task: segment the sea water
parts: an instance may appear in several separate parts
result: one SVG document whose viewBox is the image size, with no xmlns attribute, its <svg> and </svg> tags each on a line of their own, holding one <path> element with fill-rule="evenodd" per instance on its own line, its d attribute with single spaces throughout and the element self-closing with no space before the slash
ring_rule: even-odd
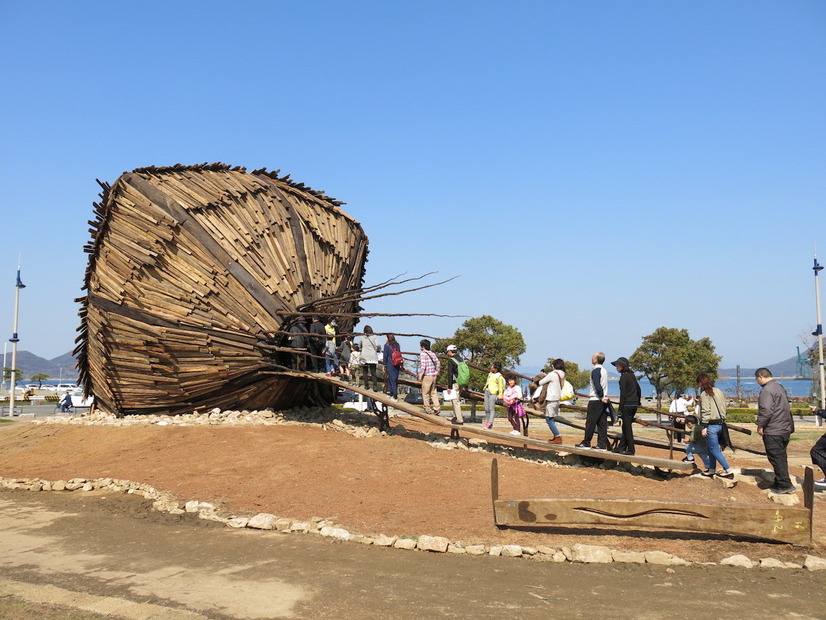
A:
<svg viewBox="0 0 826 620">
<path fill-rule="evenodd" d="M 790 396 L 802 398 L 810 397 L 813 383 L 810 379 L 779 379 L 778 381 L 784 386 Z M 743 377 L 740 381 L 740 389 L 744 398 L 756 398 L 759 394 L 761 388 L 753 377 Z M 715 385 L 728 395 L 734 397 L 738 394 L 736 377 L 716 380 Z M 643 377 L 639 382 L 643 397 L 654 396 L 654 387 Z M 618 382 L 610 381 L 609 386 L 609 395 L 619 395 Z M 692 386 L 688 393 L 693 395 L 695 391 Z"/>
</svg>

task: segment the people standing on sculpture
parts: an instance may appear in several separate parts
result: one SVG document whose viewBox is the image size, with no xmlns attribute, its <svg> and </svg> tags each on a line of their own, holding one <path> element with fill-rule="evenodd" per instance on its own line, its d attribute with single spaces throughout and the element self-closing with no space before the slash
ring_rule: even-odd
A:
<svg viewBox="0 0 826 620">
<path fill-rule="evenodd" d="M 586 426 L 583 441 L 576 447 L 591 448 L 590 443 L 595 431 L 597 432 L 597 450 L 608 450 L 607 431 L 608 427 L 606 407 L 609 401 L 607 393 L 608 381 L 607 373 L 602 365 L 605 360 L 605 355 L 601 351 L 592 355 L 592 368 L 589 387 L 589 398 L 586 416 Z"/>
<path fill-rule="evenodd" d="M 345 380 L 350 380 L 350 364 L 352 349 L 352 340 L 350 335 L 344 336 L 339 349 L 339 372 L 341 377 Z"/>
<path fill-rule="evenodd" d="M 401 347 L 393 334 L 386 334 L 386 342 L 383 348 L 383 362 L 385 370 L 387 392 L 395 401 L 398 397 L 398 377 L 403 365 L 403 359 L 401 353 Z"/>
<path fill-rule="evenodd" d="M 681 460 L 684 462 L 696 463 L 695 455 L 699 456 L 704 466 L 704 472 L 710 468 L 707 441 L 702 432 L 702 428 L 698 422 L 697 416 L 687 415 L 685 418 L 686 430 L 684 442 L 686 443 L 685 449 L 686 453 L 686 457 Z"/>
<path fill-rule="evenodd" d="M 716 476 L 727 479 L 734 479 L 734 474 L 722 452 L 723 447 L 730 444 L 725 423 L 727 412 L 727 406 L 725 394 L 714 385 L 714 381 L 706 373 L 697 376 L 698 387 L 700 391 L 699 402 L 700 413 L 699 420 L 702 427 L 702 435 L 707 440 L 709 456 L 709 467 L 700 474 L 709 477 Z M 724 469 L 723 473 L 716 473 L 716 467 L 718 462 Z"/>
<path fill-rule="evenodd" d="M 291 365 L 293 369 L 303 371 L 307 370 L 307 359 L 306 355 L 307 349 L 307 336 L 306 319 L 300 315 L 289 329 L 289 345 L 295 352 L 291 354 L 292 361 Z"/>
<path fill-rule="evenodd" d="M 440 403 L 436 386 L 436 380 L 441 368 L 441 363 L 438 358 L 431 350 L 431 342 L 427 339 L 420 340 L 420 363 L 418 377 L 421 383 L 422 400 L 425 413 L 439 415 L 440 413 Z"/>
<path fill-rule="evenodd" d="M 458 352 L 458 347 L 454 344 L 450 344 L 446 349 L 446 354 L 448 358 L 447 365 L 447 384 L 449 389 L 453 391 L 454 398 L 451 402 L 453 409 L 454 415 L 450 422 L 456 424 L 463 424 L 464 421 L 461 409 L 460 396 L 460 387 L 458 383 L 459 365 L 462 360 Z"/>
<path fill-rule="evenodd" d="M 507 381 L 507 386 L 504 391 L 503 396 L 503 401 L 505 405 L 508 420 L 513 429 L 510 433 L 512 435 L 521 435 L 521 418 L 525 415 L 524 408 L 522 404 L 523 395 L 521 386 L 517 384 L 515 376 L 510 376 Z"/>
<path fill-rule="evenodd" d="M 674 433 L 674 440 L 678 442 L 682 442 L 685 428 L 685 417 L 688 413 L 690 408 L 694 403 L 694 399 L 684 394 L 675 394 L 675 398 L 672 401 L 669 408 L 669 413 L 677 414 L 672 419 L 672 425 L 677 429 Z"/>
<path fill-rule="evenodd" d="M 812 463 L 820 468 L 825 476 L 821 479 L 814 482 L 820 489 L 826 487 L 826 434 L 823 434 L 810 450 L 810 455 Z M 826 409 L 815 406 L 809 407 L 814 415 L 822 420 L 826 420 Z"/>
<path fill-rule="evenodd" d="M 539 380 L 538 383 L 541 399 L 544 393 L 545 420 L 552 434 L 552 438 L 549 441 L 554 444 L 563 444 L 561 434 L 554 419 L 559 415 L 561 396 L 565 381 L 565 365 L 564 360 L 558 358 L 552 361 L 552 370 Z"/>
<path fill-rule="evenodd" d="M 485 423 L 483 424 L 484 428 L 488 429 L 492 428 L 496 413 L 495 408 L 497 399 L 501 398 L 504 394 L 505 386 L 504 378 L 501 373 L 501 364 L 498 362 L 493 362 L 484 387 L 484 404 L 486 419 Z"/>
<path fill-rule="evenodd" d="M 381 350 L 377 335 L 376 337 L 371 326 L 366 325 L 360 343 L 360 360 L 363 377 L 362 376 L 364 388 L 378 390 L 378 379 L 377 375 L 378 355 Z"/>
<path fill-rule="evenodd" d="M 755 379 L 762 388 L 758 400 L 758 415 L 756 421 L 758 434 L 762 437 L 767 457 L 775 473 L 775 480 L 770 489 L 773 493 L 784 494 L 793 492 L 795 488 L 789 476 L 787 452 L 787 448 L 791 434 L 795 431 L 794 423 L 791 413 L 788 394 L 783 386 L 773 378 L 772 372 L 763 366 L 755 372 Z"/>
<path fill-rule="evenodd" d="M 308 346 L 310 357 L 308 364 L 308 369 L 317 372 L 324 372 L 325 365 L 324 352 L 324 348 L 326 337 L 326 331 L 318 316 L 313 316 L 309 329 Z"/>
<path fill-rule="evenodd" d="M 619 385 L 619 397 L 618 412 L 622 427 L 622 436 L 614 451 L 618 453 L 631 455 L 635 454 L 635 446 L 633 432 L 633 421 L 641 402 L 641 389 L 635 375 L 631 369 L 629 361 L 626 357 L 620 357 L 612 363 L 620 374 Z"/>
</svg>

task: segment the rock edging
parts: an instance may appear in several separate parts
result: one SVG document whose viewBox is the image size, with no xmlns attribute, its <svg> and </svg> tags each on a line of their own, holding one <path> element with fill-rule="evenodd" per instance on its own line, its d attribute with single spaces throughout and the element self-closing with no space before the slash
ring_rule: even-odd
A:
<svg viewBox="0 0 826 620">
<path fill-rule="evenodd" d="M 251 517 L 222 514 L 213 503 L 191 500 L 182 504 L 169 493 L 160 491 L 147 484 L 110 478 L 89 479 L 81 478 L 53 481 L 36 478 L 12 478 L 0 477 L 0 488 L 13 490 L 85 492 L 104 490 L 138 495 L 153 501 L 153 509 L 175 515 L 188 513 L 197 514 L 198 518 L 219 522 L 228 527 L 287 533 L 315 534 L 336 540 L 397 549 L 479 556 L 512 557 L 559 563 L 635 563 L 667 566 L 670 572 L 673 566 L 686 566 L 693 563 L 663 551 L 625 551 L 597 545 L 578 544 L 558 548 L 546 546 L 494 545 L 453 541 L 443 537 L 423 534 L 415 536 L 389 536 L 382 534 L 360 534 L 351 532 L 333 521 L 316 516 L 308 520 L 297 520 L 268 513 L 259 513 Z M 734 555 L 721 560 L 718 565 L 748 568 L 771 568 L 804 569 L 811 571 L 826 570 L 826 559 L 808 554 L 802 564 L 784 562 L 775 558 L 764 558 L 754 561 L 743 555 Z"/>
</svg>

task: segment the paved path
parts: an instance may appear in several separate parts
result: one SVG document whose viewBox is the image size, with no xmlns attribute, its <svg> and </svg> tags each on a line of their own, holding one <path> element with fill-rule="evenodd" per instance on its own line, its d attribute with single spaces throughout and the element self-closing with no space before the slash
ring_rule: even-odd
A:
<svg viewBox="0 0 826 620">
<path fill-rule="evenodd" d="M 328 540 L 316 536 L 233 530 L 185 515 L 175 516 L 153 512 L 146 501 L 129 496 L 94 492 L 85 494 L 32 493 L 1 491 L 0 498 L 0 617 L 3 596 L 39 603 L 50 603 L 132 620 L 155 618 L 171 620 L 288 618 L 345 619 L 496 618 L 510 616 L 524 620 L 557 617 L 657 618 L 694 617 L 824 618 L 822 591 L 826 585 L 826 572 L 706 567 L 676 567 L 671 574 L 663 566 L 550 564 L 521 559 L 440 555 L 371 547 Z"/>
</svg>

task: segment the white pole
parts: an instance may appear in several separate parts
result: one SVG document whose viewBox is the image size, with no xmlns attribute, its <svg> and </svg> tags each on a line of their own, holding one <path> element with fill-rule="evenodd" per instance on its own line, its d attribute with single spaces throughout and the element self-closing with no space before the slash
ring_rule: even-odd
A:
<svg viewBox="0 0 826 620">
<path fill-rule="evenodd" d="M 9 410 L 10 416 L 14 416 L 14 409 L 16 382 L 16 369 L 17 343 L 19 342 L 18 333 L 19 302 L 20 290 L 26 286 L 21 282 L 20 269 L 18 266 L 17 274 L 13 331 L 12 338 L 8 341 L 12 343 L 12 356 L 10 381 L 9 402 Z"/>
<path fill-rule="evenodd" d="M 816 305 L 817 313 L 817 324 L 816 331 L 812 334 L 818 337 L 819 362 L 820 398 L 820 405 L 821 409 L 826 408 L 826 379 L 824 365 L 823 331 L 820 298 L 819 280 L 818 276 L 823 267 L 819 265 L 815 254 L 813 267 L 815 279 Z M 815 416 L 816 427 L 822 426 L 822 421 L 820 416 Z"/>
<path fill-rule="evenodd" d="M 2 391 L 5 391 L 6 387 L 6 375 L 5 373 L 7 357 L 7 350 L 8 342 L 4 342 L 3 364 L 2 377 Z"/>
</svg>

